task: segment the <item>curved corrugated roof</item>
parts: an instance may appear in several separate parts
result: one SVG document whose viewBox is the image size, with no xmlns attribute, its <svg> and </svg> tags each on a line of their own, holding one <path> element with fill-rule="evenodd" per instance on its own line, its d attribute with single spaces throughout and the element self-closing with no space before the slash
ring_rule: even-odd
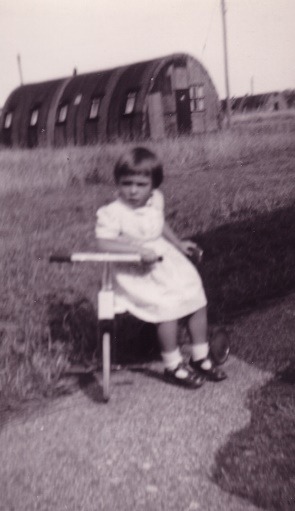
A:
<svg viewBox="0 0 295 511">
<path fill-rule="evenodd" d="M 12 144 L 21 145 L 36 145 L 48 143 L 57 145 L 72 144 L 84 144 L 121 137 L 126 138 L 136 138 L 148 135 L 147 108 L 147 96 L 151 93 L 161 92 L 164 96 L 168 94 L 163 88 L 167 79 L 165 74 L 171 67 L 176 69 L 188 67 L 193 65 L 198 68 L 198 75 L 205 77 L 213 92 L 211 96 L 215 98 L 217 94 L 211 79 L 206 70 L 199 61 L 186 54 L 180 53 L 133 64 L 118 67 L 39 83 L 24 85 L 13 91 L 6 102 L 3 110 L 2 129 L 6 112 L 13 112 L 13 121 L 9 135 Z M 124 110 L 126 106 L 126 99 L 129 93 L 136 96 L 132 115 Z M 38 109 L 38 125 L 29 125 L 33 109 Z M 93 101 L 99 103 L 98 112 L 96 116 L 89 115 Z M 63 106 L 65 111 L 62 120 L 59 114 Z M 171 99 L 170 104 L 176 106 Z"/>
<path fill-rule="evenodd" d="M 33 84 L 23 85 L 14 90 L 7 99 L 4 108 L 5 113 L 12 110 L 14 117 L 11 136 L 15 144 L 21 146 L 26 145 L 23 140 L 23 133 L 27 131 L 28 125 L 28 119 L 33 109 L 40 108 L 39 121 L 41 139 L 43 134 L 45 140 L 46 134 L 47 121 L 51 104 L 54 96 L 63 82 L 63 78 L 42 83 L 41 87 L 39 83 Z"/>
</svg>

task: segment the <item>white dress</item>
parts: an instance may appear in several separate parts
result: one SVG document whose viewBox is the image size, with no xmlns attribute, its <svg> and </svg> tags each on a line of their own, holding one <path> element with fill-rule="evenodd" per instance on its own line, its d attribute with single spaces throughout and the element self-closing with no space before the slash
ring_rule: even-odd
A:
<svg viewBox="0 0 295 511">
<path fill-rule="evenodd" d="M 115 239 L 120 239 L 120 236 L 126 236 L 131 240 L 155 251 L 163 260 L 150 266 L 137 264 L 116 264 L 114 268 L 115 312 L 119 313 L 128 311 L 133 315 L 144 321 L 152 323 L 158 323 L 182 318 L 205 306 L 207 302 L 200 277 L 196 269 L 184 255 L 162 236 L 164 224 L 164 201 L 162 193 L 158 190 L 154 190 L 151 197 L 143 207 L 133 208 L 119 199 L 97 210 L 96 238 Z"/>
</svg>

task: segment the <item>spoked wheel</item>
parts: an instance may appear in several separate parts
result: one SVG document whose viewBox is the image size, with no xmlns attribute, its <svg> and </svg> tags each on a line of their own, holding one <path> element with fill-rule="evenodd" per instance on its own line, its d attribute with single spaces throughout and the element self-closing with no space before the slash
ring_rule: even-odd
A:
<svg viewBox="0 0 295 511">
<path fill-rule="evenodd" d="M 102 360 L 103 392 L 103 398 L 104 402 L 108 402 L 110 398 L 110 384 L 111 362 L 111 336 L 109 332 L 104 332 L 102 340 Z"/>
<path fill-rule="evenodd" d="M 210 352 L 212 357 L 214 361 L 217 365 L 222 365 L 227 361 L 230 351 L 230 344 L 229 337 L 225 330 L 220 329 L 214 333 L 210 341 Z"/>
</svg>

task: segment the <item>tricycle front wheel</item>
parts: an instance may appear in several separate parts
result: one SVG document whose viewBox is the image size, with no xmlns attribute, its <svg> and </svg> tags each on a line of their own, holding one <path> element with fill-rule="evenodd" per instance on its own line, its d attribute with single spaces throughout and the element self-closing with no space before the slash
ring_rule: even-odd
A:
<svg viewBox="0 0 295 511">
<path fill-rule="evenodd" d="M 108 332 L 104 332 L 102 340 L 102 370 L 103 398 L 104 402 L 108 402 L 110 398 L 110 384 L 111 362 L 111 334 Z"/>
</svg>

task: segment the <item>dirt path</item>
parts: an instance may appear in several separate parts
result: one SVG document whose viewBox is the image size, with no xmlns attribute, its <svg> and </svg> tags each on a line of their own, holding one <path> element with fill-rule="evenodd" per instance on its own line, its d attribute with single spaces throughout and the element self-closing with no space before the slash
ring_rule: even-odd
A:
<svg viewBox="0 0 295 511">
<path fill-rule="evenodd" d="M 132 511 L 191 511 L 199 509 L 203 511 L 253 511 L 257 508 L 247 502 L 223 492 L 210 479 L 210 472 L 216 450 L 226 442 L 228 434 L 243 427 L 251 418 L 244 404 L 247 391 L 254 386 L 262 385 L 269 376 L 231 356 L 227 364 L 229 379 L 219 384 L 209 383 L 197 391 L 180 389 L 139 373 L 124 372 L 115 374 L 113 380 L 112 399 L 107 405 L 100 403 L 97 397 L 97 388 L 93 385 L 51 404 L 44 410 L 36 412 L 28 419 L 11 421 L 2 429 L 0 436 L 0 450 L 1 454 L 0 477 L 1 511 Z"/>
</svg>

